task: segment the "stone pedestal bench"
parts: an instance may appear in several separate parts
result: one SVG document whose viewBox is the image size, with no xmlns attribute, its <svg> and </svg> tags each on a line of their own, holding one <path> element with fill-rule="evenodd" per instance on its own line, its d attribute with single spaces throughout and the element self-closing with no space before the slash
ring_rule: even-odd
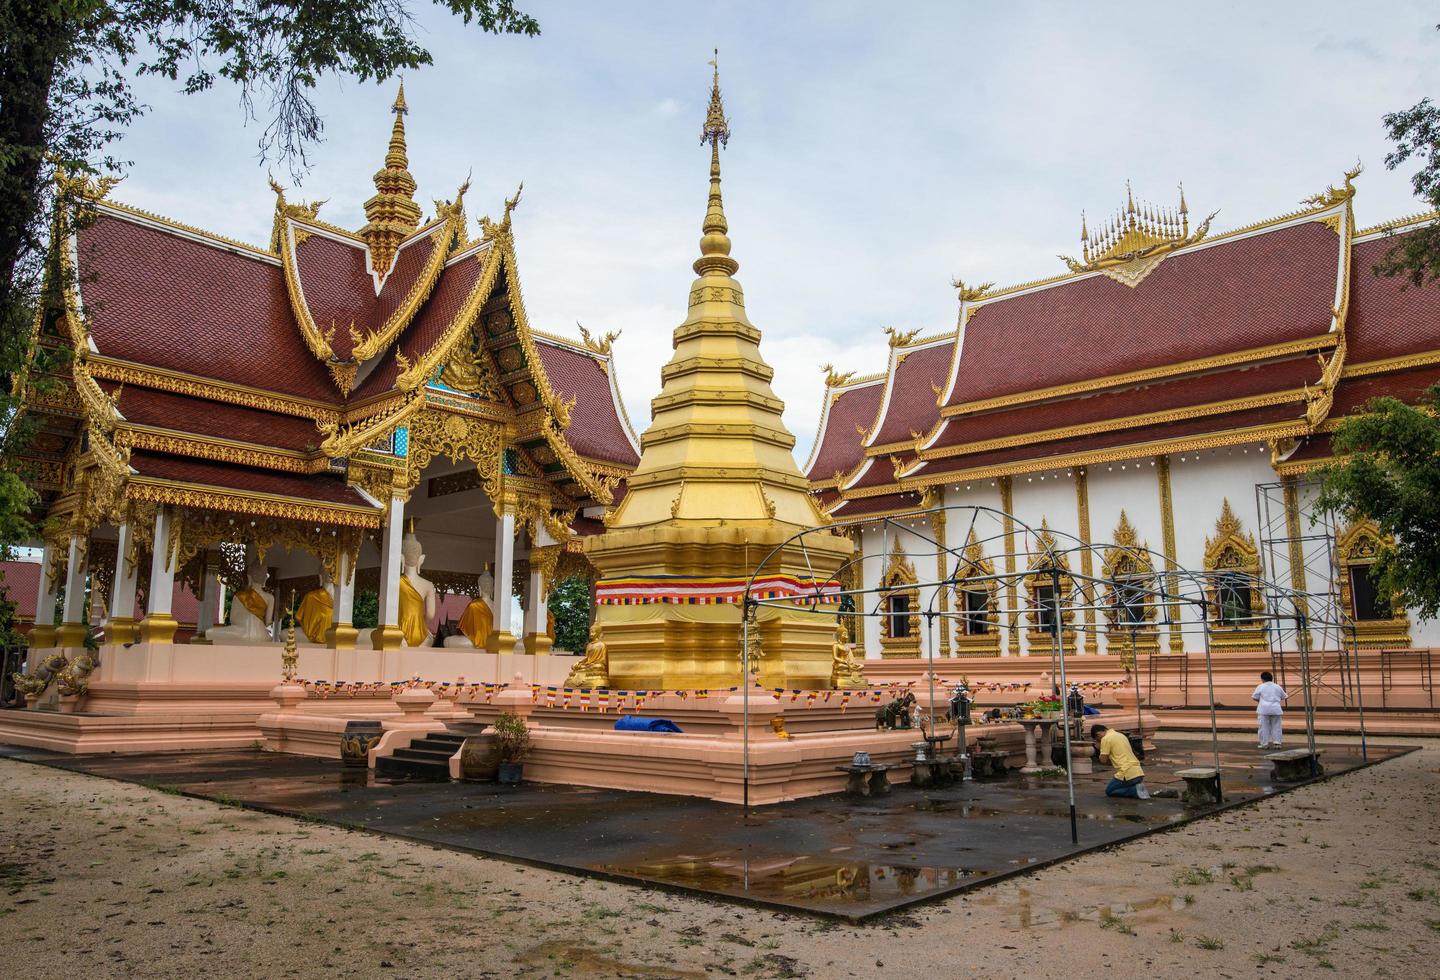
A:
<svg viewBox="0 0 1440 980">
<path fill-rule="evenodd" d="M 1317 750 L 1313 753 L 1308 749 L 1292 749 L 1265 755 L 1265 759 L 1273 764 L 1272 777 L 1276 782 L 1296 782 L 1306 780 L 1323 774 L 1323 768 L 1320 763 L 1321 750 Z M 1312 772 L 1312 758 L 1314 763 Z"/>
<path fill-rule="evenodd" d="M 887 773 L 896 766 L 880 764 L 874 764 L 865 766 L 843 765 L 836 766 L 835 770 L 847 773 L 848 777 L 845 793 L 864 797 L 886 795 L 890 790 Z"/>
<path fill-rule="evenodd" d="M 1186 784 L 1182 799 L 1185 804 L 1195 806 L 1217 804 L 1223 802 L 1219 778 L 1219 770 L 1212 768 L 1193 768 L 1177 771 L 1176 775 L 1184 779 Z"/>
</svg>

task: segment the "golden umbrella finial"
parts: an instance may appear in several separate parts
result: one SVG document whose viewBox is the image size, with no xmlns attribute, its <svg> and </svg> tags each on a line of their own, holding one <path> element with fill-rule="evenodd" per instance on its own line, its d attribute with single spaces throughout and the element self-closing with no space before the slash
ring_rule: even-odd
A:
<svg viewBox="0 0 1440 980">
<path fill-rule="evenodd" d="M 713 69 L 712 91 L 706 119 L 701 139 L 701 143 L 708 142 L 713 146 L 727 145 L 730 132 L 721 94 L 718 77 L 718 47 L 714 51 L 714 58 L 708 62 Z"/>
<path fill-rule="evenodd" d="M 701 257 L 692 265 L 698 275 L 715 274 L 731 277 L 738 269 L 738 262 L 729 257 L 731 243 L 728 237 L 728 226 L 723 209 L 719 156 L 720 145 L 728 145 L 730 130 L 724 110 L 718 79 L 718 47 L 713 58 L 709 63 L 714 69 L 711 97 L 701 139 L 702 144 L 708 142 L 712 148 L 710 171 L 710 188 L 700 247 Z"/>
</svg>

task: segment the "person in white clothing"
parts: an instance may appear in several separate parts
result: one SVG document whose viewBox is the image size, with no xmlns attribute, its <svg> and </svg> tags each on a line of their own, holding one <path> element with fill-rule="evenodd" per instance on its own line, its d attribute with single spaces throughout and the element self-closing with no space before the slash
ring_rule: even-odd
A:
<svg viewBox="0 0 1440 980">
<path fill-rule="evenodd" d="M 1252 694 L 1252 700 L 1257 701 L 1257 712 L 1259 748 L 1280 748 L 1282 743 L 1283 704 L 1288 698 L 1288 694 L 1279 684 L 1275 683 L 1272 673 L 1266 671 L 1261 674 L 1261 681 Z"/>
</svg>

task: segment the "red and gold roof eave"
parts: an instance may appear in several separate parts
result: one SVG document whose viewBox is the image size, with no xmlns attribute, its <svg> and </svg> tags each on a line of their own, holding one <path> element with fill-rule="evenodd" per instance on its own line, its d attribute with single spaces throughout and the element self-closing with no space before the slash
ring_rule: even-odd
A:
<svg viewBox="0 0 1440 980">
<path fill-rule="evenodd" d="M 840 373 L 828 369 L 816 434 L 808 459 L 802 469 L 808 480 L 812 489 L 823 489 L 836 487 L 844 480 L 844 471 L 839 471 L 824 475 L 815 474 L 814 469 L 831 435 L 830 429 L 834 416 L 834 408 L 845 395 L 878 385 L 888 384 L 889 371 L 858 377 L 854 372 Z M 837 439 L 844 439 L 849 435 L 842 431 L 834 434 Z"/>
<path fill-rule="evenodd" d="M 373 272 L 368 243 L 358 235 L 319 221 L 308 209 L 295 205 L 285 205 L 282 198 L 277 203 L 275 242 L 277 246 L 293 315 L 307 347 L 316 358 L 326 365 L 342 395 L 348 395 L 361 365 L 388 351 L 413 321 L 438 282 L 450 258 L 453 244 L 464 237 L 464 210 L 456 206 L 417 228 L 399 244 L 395 254 L 427 237 L 432 238 L 434 246 L 427 261 L 403 300 L 383 325 L 367 336 L 356 335 L 348 357 L 343 359 L 337 355 L 327 330 L 316 323 L 304 294 L 304 278 L 299 266 L 297 232 L 306 236 L 318 234 L 344 241 L 365 252 L 367 268 L 375 278 L 377 293 L 387 279 Z M 390 272 L 395 269 L 398 262 L 392 262 Z"/>
</svg>

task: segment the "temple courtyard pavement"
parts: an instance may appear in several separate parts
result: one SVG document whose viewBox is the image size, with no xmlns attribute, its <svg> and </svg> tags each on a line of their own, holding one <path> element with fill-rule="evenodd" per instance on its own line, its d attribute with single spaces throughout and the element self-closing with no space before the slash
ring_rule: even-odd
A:
<svg viewBox="0 0 1440 980">
<path fill-rule="evenodd" d="M 1174 800 L 1104 800 L 1098 778 L 1077 780 L 1082 853 L 1073 857 L 1064 816 L 1064 784 L 981 783 L 923 793 L 901 785 L 885 801 L 850 803 L 837 796 L 760 809 L 747 824 L 739 808 L 704 801 L 557 787 L 526 787 L 502 797 L 498 787 L 357 782 L 329 760 L 244 759 L 244 752 L 140 757 L 62 757 L 13 748 L 0 762 L 0 959 L 10 976 L 342 976 L 833 977 L 886 975 L 1037 976 L 1313 975 L 1327 968 L 1398 977 L 1431 976 L 1440 947 L 1440 744 L 1389 738 L 1370 748 L 1373 765 L 1181 824 Z M 1256 751 L 1231 739 L 1222 754 L 1231 799 L 1265 791 Z M 1150 767 L 1156 785 L 1208 740 L 1163 737 Z M 1359 761 L 1356 740 L 1326 737 L 1331 772 Z M 638 887 L 617 880 L 624 875 L 666 879 L 671 888 Z M 549 870 L 536 862 L 581 869 L 580 875 Z M 1029 873 L 997 876 L 1069 855 Z M 299 819 L 251 807 L 289 809 Z M 745 890 L 759 905 L 732 900 Z"/>
</svg>

